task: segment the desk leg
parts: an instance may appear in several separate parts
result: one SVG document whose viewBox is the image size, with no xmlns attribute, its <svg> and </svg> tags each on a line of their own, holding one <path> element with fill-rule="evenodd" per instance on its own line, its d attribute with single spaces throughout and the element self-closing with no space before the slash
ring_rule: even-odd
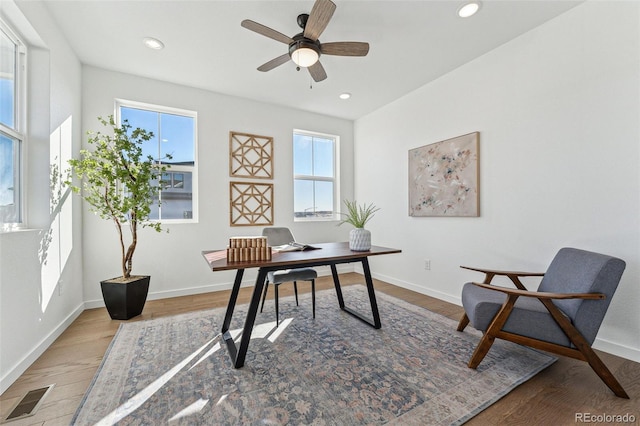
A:
<svg viewBox="0 0 640 426">
<path fill-rule="evenodd" d="M 381 329 L 381 322 L 372 279 L 367 257 L 360 259 L 363 266 L 365 279 L 372 311 L 373 321 L 367 318 L 358 312 L 350 308 L 345 306 L 338 275 L 335 264 L 330 264 L 340 308 L 346 312 L 367 323 L 376 329 Z"/>
<path fill-rule="evenodd" d="M 224 320 L 221 331 L 223 339 L 227 345 L 232 362 L 234 362 L 237 354 L 236 347 L 233 338 L 229 332 L 230 323 L 232 319 L 244 272 L 244 269 L 237 269 L 236 275 L 230 296 Z"/>
<path fill-rule="evenodd" d="M 244 364 L 246 353 L 248 349 L 252 331 L 257 313 L 267 272 L 260 268 L 256 280 L 252 297 L 247 314 L 238 353 L 234 364 L 235 368 L 241 368 Z"/>
<path fill-rule="evenodd" d="M 345 306 L 343 297 L 340 284 L 339 278 L 335 264 L 330 265 L 337 296 L 339 303 L 340 309 L 344 309 Z"/>
<path fill-rule="evenodd" d="M 266 276 L 266 272 L 261 268 L 258 273 L 254 287 L 253 293 L 248 310 L 247 315 L 242 333 L 239 348 L 235 343 L 232 336 L 228 331 L 239 291 L 243 270 L 237 270 L 236 278 L 225 317 L 222 330 L 223 338 L 226 344 L 233 364 L 235 368 L 241 368 L 244 364 L 246 354 L 251 337 L 251 335 L 258 309 Z"/>
<path fill-rule="evenodd" d="M 362 259 L 362 263 L 366 282 L 373 316 L 374 320 L 374 328 L 378 329 L 381 328 L 381 322 L 374 288 L 368 261 L 366 257 Z"/>
<path fill-rule="evenodd" d="M 235 307 L 244 272 L 244 269 L 237 269 L 236 275 L 227 308 L 223 325 L 221 330 L 223 335 L 228 331 Z"/>
</svg>

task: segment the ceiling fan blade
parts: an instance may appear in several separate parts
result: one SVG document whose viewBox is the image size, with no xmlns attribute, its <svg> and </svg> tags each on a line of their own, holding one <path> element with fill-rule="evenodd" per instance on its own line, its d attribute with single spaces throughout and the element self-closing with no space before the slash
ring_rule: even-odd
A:
<svg viewBox="0 0 640 426">
<path fill-rule="evenodd" d="M 324 80 L 328 77 L 327 76 L 326 72 L 320 62 L 319 61 L 312 65 L 313 66 L 308 67 L 309 72 L 311 76 L 315 82 L 319 82 Z"/>
<path fill-rule="evenodd" d="M 241 22 L 241 26 L 262 35 L 283 43 L 285 44 L 289 44 L 293 42 L 293 39 L 277 31 L 256 22 L 247 19 Z"/>
<path fill-rule="evenodd" d="M 330 0 L 316 0 L 316 1 L 310 13 L 305 27 L 303 36 L 312 40 L 316 41 L 327 26 L 337 6 Z"/>
<path fill-rule="evenodd" d="M 369 44 L 365 42 L 331 42 L 327 43 L 321 43 L 321 53 L 326 55 L 349 56 L 367 56 L 369 49 Z"/>
<path fill-rule="evenodd" d="M 269 61 L 257 68 L 259 71 L 266 72 L 271 70 L 289 61 L 291 56 L 287 53 L 286 53 Z"/>
</svg>

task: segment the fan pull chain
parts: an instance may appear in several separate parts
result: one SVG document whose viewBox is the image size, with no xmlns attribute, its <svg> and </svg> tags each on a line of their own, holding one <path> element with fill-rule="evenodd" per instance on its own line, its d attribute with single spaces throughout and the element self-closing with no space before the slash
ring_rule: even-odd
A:
<svg viewBox="0 0 640 426">
<path fill-rule="evenodd" d="M 310 87 L 308 88 L 313 89 L 313 80 L 310 74 L 309 75 Z M 297 71 L 300 71 L 301 68 L 298 65 L 296 68 Z"/>
</svg>

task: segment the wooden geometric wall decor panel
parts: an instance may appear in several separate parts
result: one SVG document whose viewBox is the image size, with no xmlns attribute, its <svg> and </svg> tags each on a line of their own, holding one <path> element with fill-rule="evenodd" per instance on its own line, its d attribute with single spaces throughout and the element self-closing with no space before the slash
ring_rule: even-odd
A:
<svg viewBox="0 0 640 426">
<path fill-rule="evenodd" d="M 273 225 L 273 184 L 246 182 L 230 182 L 230 226 L 244 226 Z"/>
<path fill-rule="evenodd" d="M 231 177 L 245 177 L 265 179 L 273 179 L 273 138 L 269 137 L 235 132 L 230 132 L 229 143 L 229 168 Z"/>
</svg>

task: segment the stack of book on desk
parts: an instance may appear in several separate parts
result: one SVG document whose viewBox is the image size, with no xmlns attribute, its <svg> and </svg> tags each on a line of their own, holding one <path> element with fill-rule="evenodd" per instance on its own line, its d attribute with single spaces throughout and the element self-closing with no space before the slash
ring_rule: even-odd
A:
<svg viewBox="0 0 640 426">
<path fill-rule="evenodd" d="M 271 248 L 267 244 L 267 237 L 257 236 L 259 237 L 231 237 L 229 241 L 229 245 L 227 249 L 227 262 L 255 261 L 270 260 L 272 255 Z"/>
</svg>

